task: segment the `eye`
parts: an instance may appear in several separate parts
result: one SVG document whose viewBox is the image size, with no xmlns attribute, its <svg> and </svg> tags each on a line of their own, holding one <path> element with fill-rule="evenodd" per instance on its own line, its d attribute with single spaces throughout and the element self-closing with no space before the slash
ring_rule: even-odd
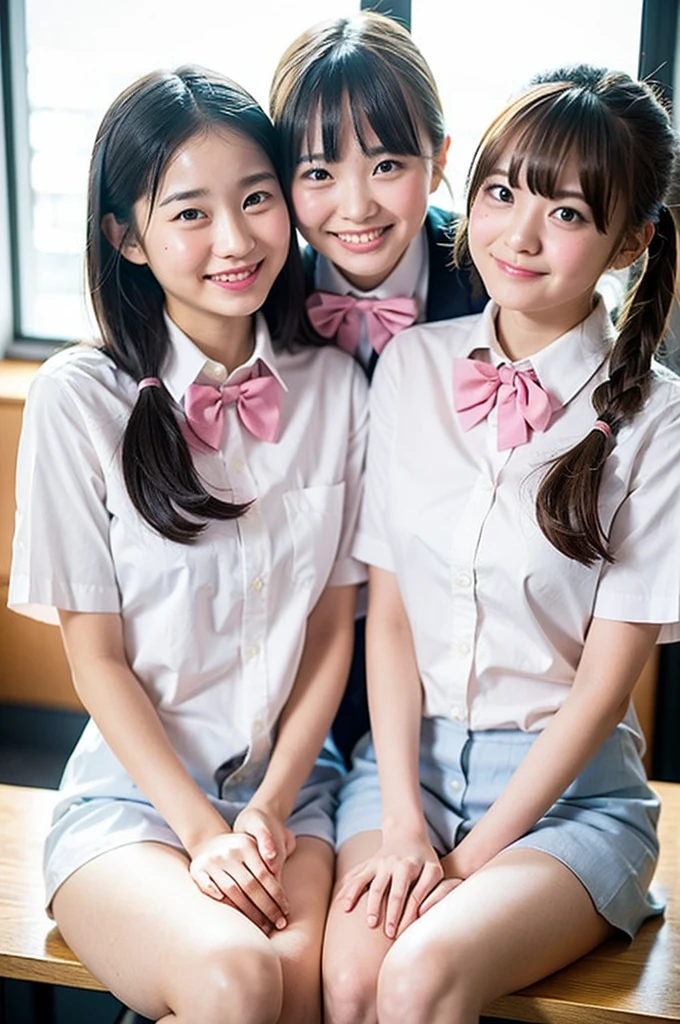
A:
<svg viewBox="0 0 680 1024">
<path fill-rule="evenodd" d="M 554 211 L 554 215 L 558 221 L 565 224 L 580 223 L 585 223 L 586 219 L 582 213 L 575 209 L 570 207 L 561 207 Z"/>
<path fill-rule="evenodd" d="M 323 182 L 332 179 L 329 173 L 325 168 L 319 167 L 311 167 L 302 173 L 302 178 L 312 182 Z"/>
<path fill-rule="evenodd" d="M 271 193 L 261 190 L 256 192 L 249 194 L 244 201 L 243 206 L 244 209 L 251 207 L 262 205 L 267 199 L 271 198 Z"/>
<path fill-rule="evenodd" d="M 195 208 L 190 208 L 183 210 L 177 215 L 176 219 L 182 222 L 193 222 L 204 218 L 205 214 L 201 211 Z"/>
<path fill-rule="evenodd" d="M 512 203 L 514 197 L 511 188 L 504 184 L 498 183 L 492 183 L 485 187 L 485 191 L 487 195 L 501 203 Z"/>
<path fill-rule="evenodd" d="M 388 174 L 400 169 L 404 166 L 402 162 L 391 158 L 380 161 L 373 172 L 376 174 Z"/>
</svg>

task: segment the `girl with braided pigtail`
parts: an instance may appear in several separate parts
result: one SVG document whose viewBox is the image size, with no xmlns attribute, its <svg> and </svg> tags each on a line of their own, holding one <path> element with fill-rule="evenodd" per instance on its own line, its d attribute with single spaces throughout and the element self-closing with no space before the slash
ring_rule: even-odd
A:
<svg viewBox="0 0 680 1024">
<path fill-rule="evenodd" d="M 676 285 L 677 241 L 669 200 L 678 146 L 667 112 L 648 85 L 621 74 L 585 67 L 541 81 L 510 103 L 482 137 L 469 178 L 464 244 L 492 299 L 481 314 L 407 329 L 382 353 L 373 382 L 366 490 L 354 553 L 370 565 L 367 662 L 372 735 L 359 743 L 339 797 L 337 884 L 327 928 L 323 963 L 328 1024 L 473 1024 L 491 1001 L 565 966 L 617 931 L 632 937 L 645 919 L 663 910 L 650 887 L 657 858 L 658 799 L 647 783 L 641 760 L 643 738 L 630 700 L 634 685 L 655 643 L 680 638 L 680 558 L 677 517 L 680 500 L 680 383 L 652 359 L 666 329 Z M 597 288 L 605 271 L 632 268 L 636 279 L 616 332 Z"/>
</svg>

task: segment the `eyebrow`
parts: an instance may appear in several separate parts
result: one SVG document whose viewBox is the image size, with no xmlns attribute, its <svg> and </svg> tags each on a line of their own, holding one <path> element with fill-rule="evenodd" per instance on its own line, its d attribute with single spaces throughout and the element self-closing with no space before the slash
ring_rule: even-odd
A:
<svg viewBox="0 0 680 1024">
<path fill-rule="evenodd" d="M 587 202 L 582 191 L 578 190 L 565 190 L 557 190 L 550 198 L 553 199 L 564 199 L 571 198 L 581 200 Z M 497 167 L 491 170 L 488 176 L 490 177 L 495 175 L 504 177 L 509 180 L 509 174 L 507 168 Z"/>
<path fill-rule="evenodd" d="M 211 191 L 202 187 L 201 189 L 181 190 L 171 193 L 159 202 L 159 207 L 163 207 L 176 202 L 184 202 L 207 197 Z M 272 172 L 268 171 L 262 171 L 244 177 L 237 182 L 237 187 L 242 188 L 249 188 L 264 182 L 277 181 L 276 175 Z"/>
<path fill-rule="evenodd" d="M 323 152 L 316 153 L 304 154 L 298 159 L 298 164 L 309 162 L 326 162 L 326 158 Z M 367 148 L 365 155 L 370 158 L 389 154 L 391 151 L 382 145 Z M 334 161 L 327 161 L 333 163 L 341 161 L 338 160 Z"/>
</svg>

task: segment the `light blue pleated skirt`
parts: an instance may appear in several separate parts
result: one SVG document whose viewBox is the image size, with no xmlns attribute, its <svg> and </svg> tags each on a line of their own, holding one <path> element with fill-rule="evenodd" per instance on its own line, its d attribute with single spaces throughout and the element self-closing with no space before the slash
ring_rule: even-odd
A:
<svg viewBox="0 0 680 1024">
<path fill-rule="evenodd" d="M 138 800 L 120 799 L 111 796 L 81 798 L 61 801 L 46 841 L 44 853 L 44 876 L 47 908 L 49 913 L 53 897 L 60 885 L 77 869 L 94 858 L 113 849 L 134 843 L 154 841 L 182 850 L 182 842 L 153 806 L 142 798 Z M 338 791 L 344 772 L 340 755 L 328 745 L 319 757 L 309 777 L 298 793 L 292 812 L 286 823 L 296 836 L 312 836 L 333 845 L 335 841 L 334 820 Z M 208 797 L 230 826 L 252 796 L 267 766 L 263 766 L 246 784 L 228 785 L 222 798 Z"/>
<path fill-rule="evenodd" d="M 660 807 L 658 797 L 649 787 L 633 735 L 624 723 L 617 727 L 587 767 L 532 830 L 511 845 L 545 851 L 566 865 L 580 879 L 600 914 L 615 927 L 632 937 L 645 919 L 662 912 L 664 908 L 649 891 L 658 856 L 657 824 Z M 423 807 L 433 847 L 442 855 L 454 848 L 498 797 L 539 734 L 510 730 L 470 732 L 462 725 L 443 719 L 423 719 L 420 752 L 420 782 Z M 336 839 L 338 846 L 357 833 L 381 828 L 381 802 L 375 755 L 370 736 L 365 736 L 355 748 L 353 767 L 340 790 L 336 824 Z"/>
</svg>

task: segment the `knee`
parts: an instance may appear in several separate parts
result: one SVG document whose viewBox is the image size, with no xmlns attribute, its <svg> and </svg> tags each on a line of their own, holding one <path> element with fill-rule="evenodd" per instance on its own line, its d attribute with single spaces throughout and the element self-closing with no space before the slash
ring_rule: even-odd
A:
<svg viewBox="0 0 680 1024">
<path fill-rule="evenodd" d="M 376 976 L 367 970 L 365 963 L 349 958 L 334 961 L 332 965 L 325 964 L 323 980 L 325 1020 L 330 1024 L 376 1024 Z"/>
<path fill-rule="evenodd" d="M 458 1018 L 452 1012 L 461 999 L 460 979 L 452 962 L 453 958 L 433 944 L 405 942 L 406 932 L 386 956 L 380 974 L 377 989 L 377 1013 L 381 1024 L 401 1024 L 404 1020 L 412 1024 L 430 1024 L 441 1019 L 444 1007 L 448 1009 L 447 1019 L 452 1021 Z"/>
<path fill-rule="evenodd" d="M 280 962 L 270 943 L 245 947 L 216 949 L 203 953 L 194 975 L 194 985 L 190 999 L 191 1005 L 177 1015 L 181 1021 L 201 1020 L 201 1024 L 275 1024 L 280 1015 L 283 995 L 282 972 Z"/>
</svg>

